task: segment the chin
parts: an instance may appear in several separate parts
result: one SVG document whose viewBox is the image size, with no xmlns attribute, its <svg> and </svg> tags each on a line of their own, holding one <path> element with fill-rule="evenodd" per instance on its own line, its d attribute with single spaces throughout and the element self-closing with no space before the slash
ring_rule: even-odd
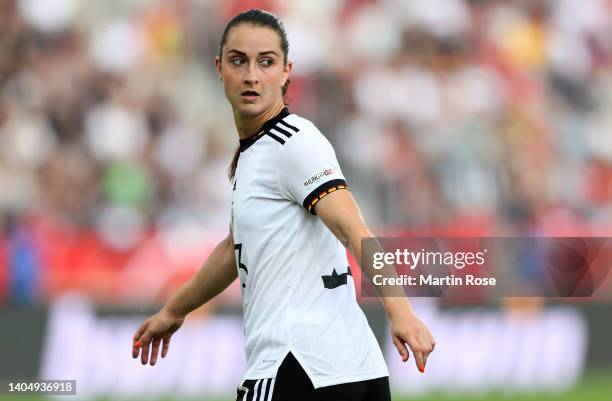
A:
<svg viewBox="0 0 612 401">
<path fill-rule="evenodd" d="M 257 103 L 249 104 L 240 103 L 235 109 L 241 114 L 247 116 L 257 116 L 264 112 L 266 109 L 266 107 L 258 102 Z"/>
</svg>

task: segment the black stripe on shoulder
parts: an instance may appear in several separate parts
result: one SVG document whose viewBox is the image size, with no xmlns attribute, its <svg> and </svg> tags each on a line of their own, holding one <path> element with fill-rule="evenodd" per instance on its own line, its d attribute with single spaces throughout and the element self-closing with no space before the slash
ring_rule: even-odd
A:
<svg viewBox="0 0 612 401">
<path fill-rule="evenodd" d="M 345 180 L 341 179 L 335 179 L 324 183 L 319 186 L 315 189 L 304 199 L 303 203 L 303 207 L 309 212 L 314 215 L 316 215 L 314 205 L 321 199 L 328 194 L 336 190 L 341 189 L 348 189 L 348 186 Z"/>
<path fill-rule="evenodd" d="M 285 142 L 286 141 L 276 135 L 270 132 L 266 132 L 266 135 L 270 136 L 272 138 L 278 142 L 279 142 L 282 146 Z"/>
<path fill-rule="evenodd" d="M 298 128 L 288 123 L 283 119 L 282 119 L 278 122 L 283 125 L 287 128 L 292 130 L 297 133 L 299 130 Z"/>
<path fill-rule="evenodd" d="M 285 129 L 282 128 L 277 124 L 273 129 L 278 132 L 282 134 L 288 138 L 289 138 L 293 135 L 290 132 Z"/>
</svg>

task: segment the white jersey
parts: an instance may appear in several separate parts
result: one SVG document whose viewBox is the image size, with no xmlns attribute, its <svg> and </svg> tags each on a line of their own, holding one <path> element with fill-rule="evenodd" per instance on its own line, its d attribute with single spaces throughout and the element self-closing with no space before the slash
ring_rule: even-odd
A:
<svg viewBox="0 0 612 401">
<path fill-rule="evenodd" d="M 348 188 L 331 144 L 310 121 L 293 114 L 285 108 L 279 115 L 265 123 L 259 133 L 240 141 L 240 155 L 234 181 L 231 229 L 236 251 L 236 260 L 242 292 L 247 369 L 244 379 L 273 378 L 285 356 L 291 352 L 308 375 L 315 388 L 388 376 L 388 371 L 379 346 L 356 299 L 355 287 L 344 248 L 314 212 L 316 202 L 331 191 Z"/>
</svg>

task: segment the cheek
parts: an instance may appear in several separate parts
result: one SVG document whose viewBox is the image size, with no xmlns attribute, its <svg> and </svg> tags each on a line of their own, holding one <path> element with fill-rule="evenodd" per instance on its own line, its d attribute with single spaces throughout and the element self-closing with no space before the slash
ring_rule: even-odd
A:
<svg viewBox="0 0 612 401">
<path fill-rule="evenodd" d="M 234 75 L 232 74 L 227 74 L 227 73 L 223 75 L 223 85 L 226 92 L 233 90 L 236 86 L 238 81 Z"/>
<path fill-rule="evenodd" d="M 265 79 L 267 86 L 271 89 L 273 89 L 277 87 L 281 88 L 283 81 L 283 70 L 279 70 L 281 71 L 276 71 L 266 74 L 266 78 Z"/>
</svg>

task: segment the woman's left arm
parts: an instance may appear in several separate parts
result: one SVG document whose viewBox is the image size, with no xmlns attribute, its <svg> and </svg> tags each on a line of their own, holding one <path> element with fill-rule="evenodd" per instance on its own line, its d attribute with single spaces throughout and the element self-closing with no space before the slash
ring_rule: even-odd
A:
<svg viewBox="0 0 612 401">
<path fill-rule="evenodd" d="M 354 198 L 348 190 L 336 190 L 319 200 L 314 206 L 316 213 L 337 238 L 352 254 L 362 268 L 362 272 L 368 276 L 371 280 L 373 272 L 365 269 L 361 262 L 361 239 L 375 237 L 366 224 Z M 409 357 L 407 345 L 413 353 L 418 371 L 424 372 L 428 357 L 435 347 L 435 341 L 429 329 L 415 314 L 408 299 L 404 296 L 393 296 L 387 297 L 383 295 L 382 300 L 391 325 L 391 333 L 393 342 L 405 363 Z"/>
</svg>

